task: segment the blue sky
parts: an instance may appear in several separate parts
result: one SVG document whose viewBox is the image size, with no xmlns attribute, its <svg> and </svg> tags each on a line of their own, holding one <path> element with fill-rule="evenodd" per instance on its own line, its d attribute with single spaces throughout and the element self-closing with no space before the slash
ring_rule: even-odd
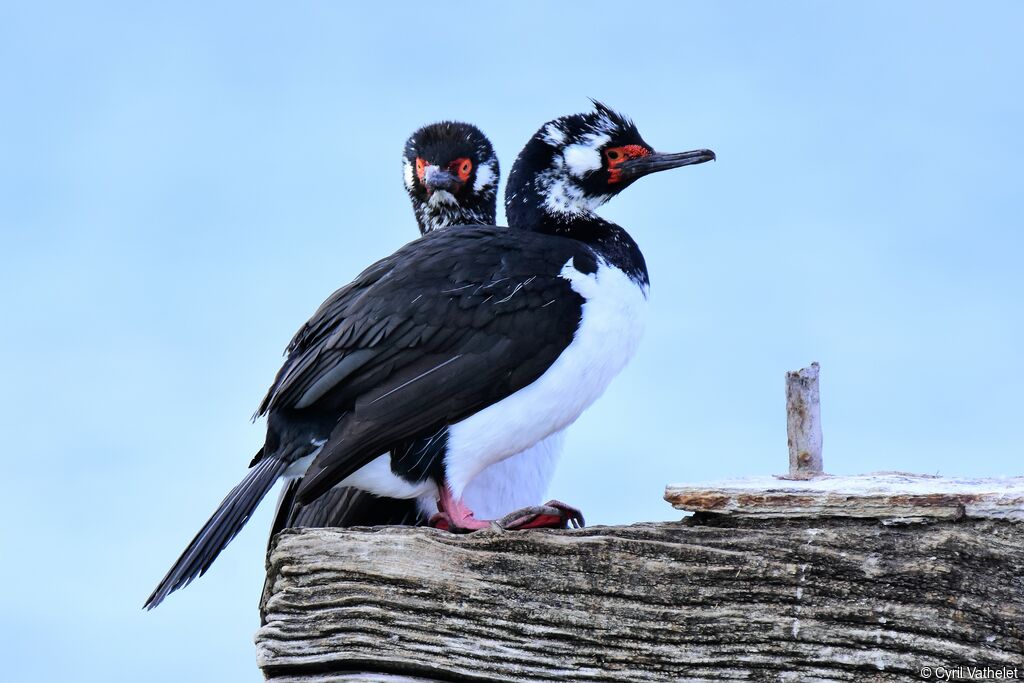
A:
<svg viewBox="0 0 1024 683">
<path fill-rule="evenodd" d="M 665 483 L 782 472 L 786 466 L 783 372 L 820 361 L 826 469 L 837 474 L 896 469 L 941 474 L 1022 474 L 1021 388 L 1024 382 L 1024 217 L 1024 57 L 1021 3 L 587 3 L 517 2 L 501 9 L 440 4 L 245 3 L 5 4 L 0 9 L 0 254 L 1 345 L 6 391 L 0 393 L 7 485 L 0 505 L 7 558 L 0 566 L 6 675 L 12 680 L 259 681 L 252 645 L 272 501 L 267 502 L 207 576 L 151 613 L 140 611 L 143 600 L 262 443 L 263 427 L 248 422 L 294 332 L 328 293 L 417 233 L 399 178 L 402 143 L 416 126 L 445 117 L 475 121 L 492 139 L 506 171 L 525 140 L 547 119 L 584 109 L 595 96 L 633 116 L 648 142 L 665 151 L 712 147 L 720 161 L 644 179 L 602 212 L 628 228 L 646 253 L 652 280 L 650 325 L 636 360 L 573 429 L 551 495 L 581 506 L 592 524 L 678 518 L 660 498 Z"/>
</svg>

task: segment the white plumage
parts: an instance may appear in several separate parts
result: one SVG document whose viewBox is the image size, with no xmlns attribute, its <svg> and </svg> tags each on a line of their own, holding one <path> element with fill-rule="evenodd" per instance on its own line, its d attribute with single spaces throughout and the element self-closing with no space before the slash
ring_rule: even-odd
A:
<svg viewBox="0 0 1024 683">
<path fill-rule="evenodd" d="M 563 430 L 597 399 L 633 356 L 642 335 L 644 312 L 646 308 L 646 289 L 619 269 L 600 262 L 596 273 L 588 274 L 578 271 L 570 259 L 560 273 L 584 299 L 581 320 L 572 341 L 549 368 L 534 382 L 511 395 L 450 427 L 445 465 L 448 481 L 454 495 L 458 498 L 484 468 L 525 450 L 552 434 Z"/>
</svg>

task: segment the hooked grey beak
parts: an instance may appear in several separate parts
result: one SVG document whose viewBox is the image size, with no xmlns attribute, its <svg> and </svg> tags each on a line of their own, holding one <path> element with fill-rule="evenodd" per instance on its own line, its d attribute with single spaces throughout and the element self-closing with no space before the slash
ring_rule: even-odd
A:
<svg viewBox="0 0 1024 683">
<path fill-rule="evenodd" d="M 447 170 L 432 165 L 425 168 L 423 184 L 429 192 L 443 190 L 453 194 L 461 188 L 462 183 L 457 176 Z"/>
<path fill-rule="evenodd" d="M 716 156 L 712 150 L 700 149 L 678 153 L 663 153 L 655 152 L 651 154 L 626 160 L 617 167 L 620 171 L 620 180 L 628 182 L 652 173 L 679 167 L 707 162 L 715 160 Z"/>
</svg>

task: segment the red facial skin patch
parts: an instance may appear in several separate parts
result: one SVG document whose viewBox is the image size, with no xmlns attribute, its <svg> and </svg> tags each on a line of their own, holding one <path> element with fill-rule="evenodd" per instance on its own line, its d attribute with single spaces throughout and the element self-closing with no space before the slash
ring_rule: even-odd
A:
<svg viewBox="0 0 1024 683">
<path fill-rule="evenodd" d="M 472 163 L 470 159 L 466 158 L 459 158 L 450 162 L 449 166 L 449 170 L 456 174 L 463 183 L 468 180 L 472 171 Z"/>
<path fill-rule="evenodd" d="M 651 151 L 640 145 L 627 145 L 623 146 L 606 149 L 604 155 L 607 162 L 609 173 L 608 184 L 613 184 L 621 181 L 621 169 L 617 167 L 627 160 L 649 155 Z"/>
<path fill-rule="evenodd" d="M 464 183 L 468 180 L 471 174 L 473 166 L 471 160 L 467 158 L 458 158 L 448 163 L 448 169 L 460 179 Z M 416 162 L 416 175 L 422 185 L 424 182 L 425 169 L 430 165 L 424 158 L 417 157 Z"/>
</svg>

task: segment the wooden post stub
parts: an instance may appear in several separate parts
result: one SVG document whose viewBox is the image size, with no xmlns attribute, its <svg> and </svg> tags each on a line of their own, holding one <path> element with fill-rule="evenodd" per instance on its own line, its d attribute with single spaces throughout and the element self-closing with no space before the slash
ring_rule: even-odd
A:
<svg viewBox="0 0 1024 683">
<path fill-rule="evenodd" d="M 786 372 L 787 429 L 789 454 L 789 479 L 809 479 L 824 475 L 822 455 L 822 435 L 820 417 L 819 364 L 815 362 L 808 367 L 794 372 Z"/>
</svg>

